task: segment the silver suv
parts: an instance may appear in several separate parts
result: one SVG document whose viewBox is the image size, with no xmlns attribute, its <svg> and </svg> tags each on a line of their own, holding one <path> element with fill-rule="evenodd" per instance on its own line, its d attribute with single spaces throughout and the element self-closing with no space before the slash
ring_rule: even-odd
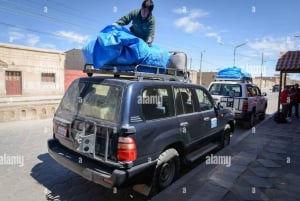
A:
<svg viewBox="0 0 300 201">
<path fill-rule="evenodd" d="M 268 101 L 266 97 L 266 92 L 262 93 L 258 86 L 250 82 L 246 81 L 223 81 L 219 80 L 221 81 L 216 81 L 211 83 L 208 89 L 210 93 L 213 97 L 215 101 L 215 103 L 219 104 L 223 107 L 232 109 L 235 115 L 235 120 L 245 120 L 247 128 L 251 128 L 254 124 L 255 118 L 258 116 L 260 120 L 263 120 L 265 117 Z"/>
</svg>

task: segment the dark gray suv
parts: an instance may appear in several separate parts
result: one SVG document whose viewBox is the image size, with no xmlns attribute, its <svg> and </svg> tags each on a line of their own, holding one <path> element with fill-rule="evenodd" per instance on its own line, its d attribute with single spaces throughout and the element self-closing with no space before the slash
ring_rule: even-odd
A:
<svg viewBox="0 0 300 201">
<path fill-rule="evenodd" d="M 146 184 L 159 191 L 171 184 L 177 178 L 182 163 L 192 162 L 216 148 L 229 144 L 231 134 L 234 130 L 235 123 L 233 113 L 229 110 L 215 107 L 212 97 L 204 87 L 186 82 L 139 79 L 132 78 L 96 77 L 78 78 L 72 83 L 62 99 L 53 119 L 53 139 L 48 140 L 48 149 L 51 156 L 59 163 L 85 178 L 108 188 L 115 188 L 130 184 Z"/>
</svg>

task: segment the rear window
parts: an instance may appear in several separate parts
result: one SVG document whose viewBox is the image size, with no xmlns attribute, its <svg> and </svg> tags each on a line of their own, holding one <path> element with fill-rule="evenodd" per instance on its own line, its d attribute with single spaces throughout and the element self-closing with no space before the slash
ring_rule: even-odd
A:
<svg viewBox="0 0 300 201">
<path fill-rule="evenodd" d="M 240 97 L 242 94 L 242 90 L 240 85 L 239 84 L 221 83 L 215 83 L 211 85 L 209 89 L 209 93 L 212 95 L 229 96 Z"/>
<path fill-rule="evenodd" d="M 73 82 L 67 91 L 60 104 L 59 111 L 64 111 L 83 116 L 106 120 L 111 121 L 117 121 L 119 116 L 120 107 L 122 94 L 122 87 L 113 85 L 107 85 L 99 83 L 80 82 L 78 81 Z"/>
</svg>

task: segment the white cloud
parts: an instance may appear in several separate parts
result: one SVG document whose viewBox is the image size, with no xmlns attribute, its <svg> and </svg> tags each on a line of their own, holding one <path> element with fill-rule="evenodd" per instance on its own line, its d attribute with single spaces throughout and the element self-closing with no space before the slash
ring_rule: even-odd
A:
<svg viewBox="0 0 300 201">
<path fill-rule="evenodd" d="M 36 35 L 30 34 L 28 35 L 27 36 L 27 42 L 29 46 L 35 46 L 39 41 L 40 37 Z"/>
<path fill-rule="evenodd" d="M 204 35 L 207 37 L 209 37 L 216 38 L 216 39 L 219 44 L 223 44 L 221 37 L 218 33 L 214 32 L 209 32 Z"/>
<path fill-rule="evenodd" d="M 297 45 L 297 41 L 292 37 L 289 36 L 285 37 L 277 37 L 267 36 L 269 37 L 264 37 L 260 39 L 257 39 L 253 42 L 249 42 L 248 45 L 253 49 L 257 50 L 262 51 L 267 54 L 272 55 L 280 55 L 278 54 L 282 51 L 294 50 L 299 48 L 299 45 Z"/>
<path fill-rule="evenodd" d="M 90 37 L 82 35 L 72 32 L 68 31 L 60 31 L 56 33 L 57 36 L 62 37 L 72 42 L 76 42 L 81 44 L 85 43 L 88 39 Z"/>
<path fill-rule="evenodd" d="M 40 46 L 40 48 L 46 49 L 50 49 L 57 50 L 57 49 L 56 45 L 48 43 L 42 43 L 38 46 Z"/>
<path fill-rule="evenodd" d="M 187 9 L 186 6 L 182 6 L 181 8 L 174 9 L 174 12 L 178 14 L 186 14 L 187 13 Z"/>
<path fill-rule="evenodd" d="M 113 6 L 113 13 L 117 13 L 118 11 L 118 7 L 117 6 Z"/>
<path fill-rule="evenodd" d="M 185 15 L 184 16 L 177 19 L 176 19 L 174 23 L 175 27 L 179 28 L 183 28 L 184 31 L 188 33 L 190 33 L 194 32 L 198 30 L 206 30 L 210 28 L 206 26 L 199 22 L 198 19 L 206 16 L 210 14 L 206 12 L 198 9 L 190 10 L 190 11 L 184 6 L 181 8 L 176 9 L 173 11 L 177 14 Z"/>
<path fill-rule="evenodd" d="M 23 39 L 25 37 L 24 34 L 17 32 L 13 31 L 15 32 L 10 32 L 9 35 L 9 41 L 10 43 L 14 43 L 16 40 Z"/>
</svg>

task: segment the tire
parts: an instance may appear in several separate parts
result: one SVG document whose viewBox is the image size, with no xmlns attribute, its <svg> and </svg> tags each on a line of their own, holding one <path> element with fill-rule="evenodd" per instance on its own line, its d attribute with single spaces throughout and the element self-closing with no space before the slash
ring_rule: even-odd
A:
<svg viewBox="0 0 300 201">
<path fill-rule="evenodd" d="M 267 106 L 265 106 L 264 112 L 260 115 L 259 116 L 259 120 L 264 120 L 265 119 Z"/>
<path fill-rule="evenodd" d="M 93 73 L 87 73 L 88 78 L 89 77 L 92 77 L 93 75 Z"/>
<path fill-rule="evenodd" d="M 246 128 L 250 129 L 251 128 L 254 126 L 255 118 L 255 111 L 252 111 L 251 114 L 250 118 L 246 123 Z"/>
<path fill-rule="evenodd" d="M 177 151 L 173 148 L 170 148 L 160 154 L 156 167 L 153 180 L 153 189 L 156 193 L 159 192 L 167 187 L 174 181 L 175 181 L 178 176 L 179 172 L 179 155 Z"/>
<path fill-rule="evenodd" d="M 229 124 L 226 124 L 224 128 L 224 130 L 222 134 L 220 145 L 221 145 L 221 148 L 223 148 L 229 145 L 230 144 L 231 134 L 231 128 Z"/>
</svg>

